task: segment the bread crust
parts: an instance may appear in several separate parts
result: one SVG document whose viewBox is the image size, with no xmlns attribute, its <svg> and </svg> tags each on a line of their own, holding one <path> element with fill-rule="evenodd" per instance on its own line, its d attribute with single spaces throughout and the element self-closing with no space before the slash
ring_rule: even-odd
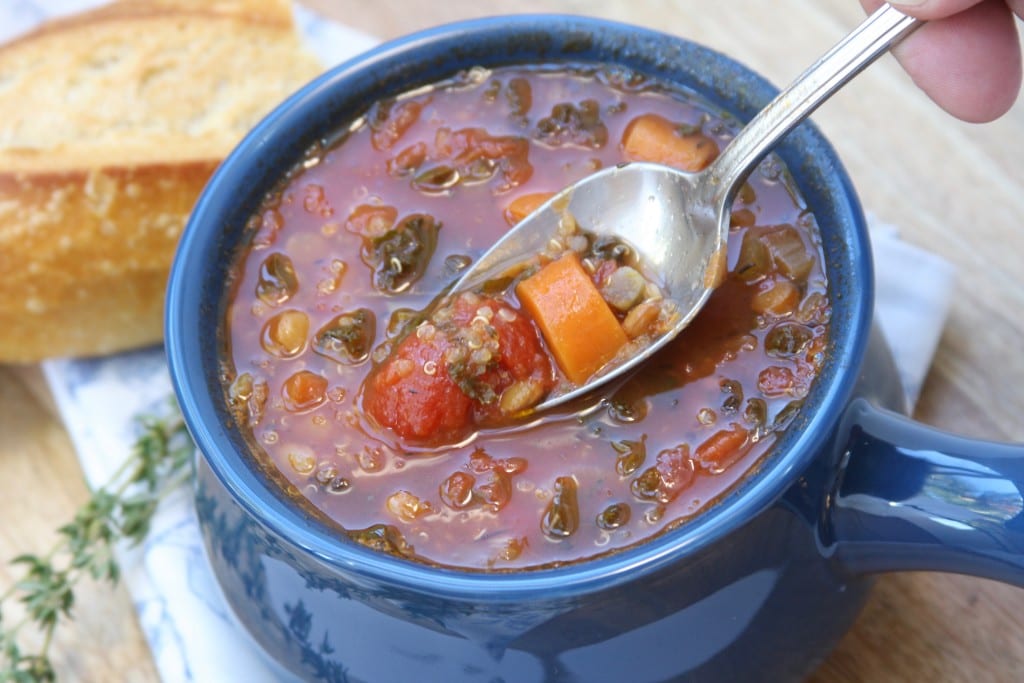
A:
<svg viewBox="0 0 1024 683">
<path fill-rule="evenodd" d="M 10 362 L 29 362 L 51 357 L 105 354 L 158 342 L 162 336 L 162 305 L 166 280 L 175 247 L 193 203 L 217 165 L 217 160 L 200 160 L 179 164 L 153 164 L 128 168 L 104 168 L 40 174 L 0 174 L 0 279 L 5 295 L 0 298 L 0 358 Z"/>
<path fill-rule="evenodd" d="M 233 21 L 270 25 L 289 30 L 293 28 L 287 3 L 271 2 L 230 2 L 226 3 L 148 0 L 123 0 L 98 7 L 92 10 L 51 19 L 3 45 L 1 49 L 16 49 L 23 43 L 29 43 L 51 34 L 82 29 L 92 23 L 103 23 L 120 20 L 135 21 L 158 18 L 170 19 L 188 17 L 199 19 L 229 18 Z"/>
<path fill-rule="evenodd" d="M 79 44 L 85 54 L 116 33 L 140 41 L 153 41 L 151 27 L 167 26 L 166 47 L 171 50 L 181 34 L 209 41 L 211 23 L 226 40 L 239 40 L 239 50 L 265 45 L 275 47 L 274 60 L 294 53 L 295 61 L 278 69 L 272 98 L 266 89 L 227 93 L 231 98 L 196 135 L 179 119 L 196 116 L 187 107 L 171 112 L 151 142 L 138 131 L 139 117 L 126 113 L 123 135 L 97 136 L 107 128 L 83 126 L 81 134 L 56 136 L 51 148 L 39 143 L 38 130 L 23 145 L 16 132 L 0 138 L 0 362 L 30 363 L 46 358 L 106 354 L 160 342 L 162 338 L 163 303 L 166 280 L 176 244 L 192 206 L 218 164 L 244 134 L 255 111 L 261 115 L 319 71 L 319 65 L 299 48 L 288 2 L 256 0 L 127 0 L 48 24 L 0 48 L 0 77 L 14 65 L 20 68 L 58 39 L 71 50 Z M 122 106 L 115 88 L 138 86 L 98 78 L 89 93 L 91 107 L 108 96 Z M 65 111 L 54 112 L 52 102 L 60 99 L 60 91 L 41 95 L 55 121 L 88 119 L 70 101 Z M 175 82 L 187 83 L 189 64 L 176 65 Z M 31 89 L 16 102 L 31 111 Z M 233 87 L 231 68 L 216 76 Z M 144 69 L 147 51 L 131 53 Z M 207 24 L 193 31 L 195 21 Z"/>
</svg>

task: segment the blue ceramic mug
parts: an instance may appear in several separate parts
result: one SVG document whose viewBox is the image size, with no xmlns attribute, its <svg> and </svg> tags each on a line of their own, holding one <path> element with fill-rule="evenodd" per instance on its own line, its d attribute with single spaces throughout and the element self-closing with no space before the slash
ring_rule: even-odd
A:
<svg viewBox="0 0 1024 683">
<path fill-rule="evenodd" d="M 255 129 L 223 164 L 201 197 L 181 242 L 168 289 L 166 338 L 172 376 L 182 409 L 199 449 L 195 497 L 210 564 L 238 620 L 286 678 L 332 681 L 581 681 L 788 681 L 805 677 L 848 629 L 866 598 L 874 572 L 896 570 L 959 571 L 1024 585 L 1021 449 L 948 436 L 899 416 L 902 395 L 890 356 L 872 324 L 873 282 L 868 238 L 858 198 L 833 150 L 810 123 L 793 132 L 778 149 L 820 224 L 833 304 L 830 354 L 798 418 L 759 470 L 693 522 L 625 551 L 564 567 L 511 574 L 472 573 L 411 563 L 350 543 L 298 508 L 258 468 L 226 407 L 219 378 L 226 345 L 220 330 L 229 269 L 245 244 L 247 220 L 269 189 L 320 137 L 362 114 L 371 102 L 431 83 L 473 66 L 564 61 L 614 63 L 694 90 L 741 120 L 748 120 L 776 92 L 765 80 L 728 58 L 682 39 L 624 25 L 577 17 L 523 15 L 450 25 L 386 44 L 325 74 L 285 102 Z"/>
</svg>

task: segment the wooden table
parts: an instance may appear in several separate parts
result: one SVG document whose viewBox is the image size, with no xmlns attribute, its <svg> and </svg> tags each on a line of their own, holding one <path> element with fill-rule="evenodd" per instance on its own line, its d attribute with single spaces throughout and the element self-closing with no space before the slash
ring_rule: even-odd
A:
<svg viewBox="0 0 1024 683">
<path fill-rule="evenodd" d="M 943 114 L 912 86 L 893 60 L 887 56 L 822 108 L 813 118 L 838 149 L 869 212 L 900 227 L 906 239 L 943 255 L 959 268 L 956 299 L 916 413 L 918 419 L 962 434 L 1014 441 L 1024 441 L 1024 354 L 1020 353 L 1024 330 L 1024 279 L 1024 99 L 1000 121 L 980 127 L 961 123 Z M 1024 680 L 1024 591 L 974 578 L 935 574 L 885 575 L 855 627 L 812 679 L 815 683 L 872 681 L 997 682 Z M 634 23 L 685 36 L 737 57 L 781 86 L 863 18 L 855 0 L 740 0 L 714 4 L 699 0 L 563 0 L 446 0 L 434 3 L 348 0 L 303 0 L 354 27 L 385 39 L 434 24 L 483 14 L 542 11 L 586 13 Z M 3 561 L 23 552 L 44 550 L 53 542 L 55 528 L 68 519 L 87 494 L 72 447 L 52 409 L 37 368 L 0 367 L 0 585 L 1 589 L 16 576 Z M 59 631 L 55 651 L 61 681 L 155 681 L 156 674 L 124 590 L 89 584 L 80 591 L 74 622 Z"/>
</svg>

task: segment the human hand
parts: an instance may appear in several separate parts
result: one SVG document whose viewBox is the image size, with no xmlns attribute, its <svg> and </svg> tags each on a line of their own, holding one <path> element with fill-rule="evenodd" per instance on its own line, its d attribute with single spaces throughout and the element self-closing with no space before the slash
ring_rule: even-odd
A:
<svg viewBox="0 0 1024 683">
<path fill-rule="evenodd" d="M 1024 0 L 895 0 L 890 3 L 899 10 L 930 21 L 894 48 L 892 52 L 917 85 L 947 112 L 968 122 L 988 122 L 1006 113 L 1014 103 L 1020 90 L 1022 77 L 1021 48 L 1014 14 L 1024 19 Z M 882 4 L 881 0 L 860 0 L 863 7 L 871 13 Z"/>
</svg>

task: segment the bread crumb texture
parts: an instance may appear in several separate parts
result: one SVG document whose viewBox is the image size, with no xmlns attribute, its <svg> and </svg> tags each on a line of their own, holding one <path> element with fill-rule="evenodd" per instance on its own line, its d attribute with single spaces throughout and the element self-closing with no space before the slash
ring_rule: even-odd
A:
<svg viewBox="0 0 1024 683">
<path fill-rule="evenodd" d="M 302 47 L 293 27 L 289 3 L 282 1 L 127 0 L 51 23 L 0 48 L 0 202 L 0 362 L 31 362 L 50 357 L 105 354 L 160 341 L 164 290 L 173 251 L 192 205 L 218 163 L 261 117 L 320 71 L 320 65 Z"/>
</svg>

